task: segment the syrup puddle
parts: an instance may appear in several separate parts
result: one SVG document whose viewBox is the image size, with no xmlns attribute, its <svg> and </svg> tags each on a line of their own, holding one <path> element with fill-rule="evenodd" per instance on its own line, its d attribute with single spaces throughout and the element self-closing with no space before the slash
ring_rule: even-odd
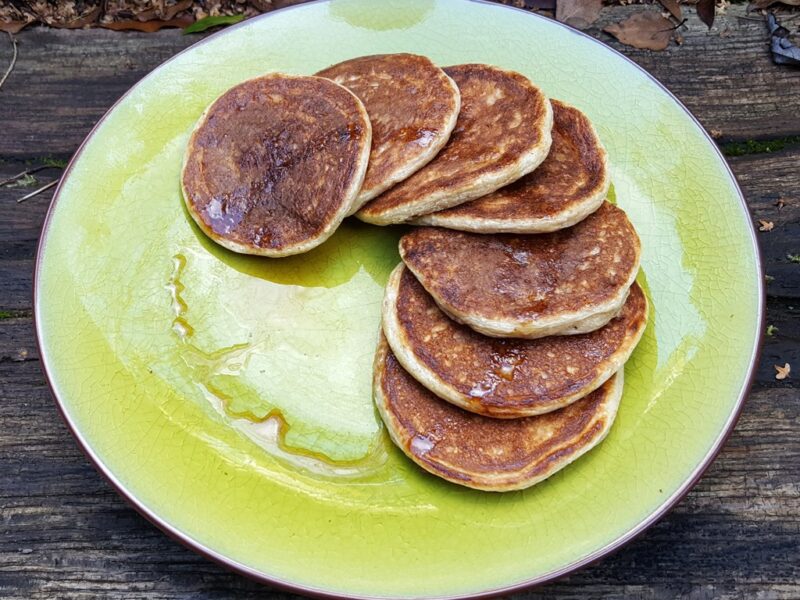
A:
<svg viewBox="0 0 800 600">
<path fill-rule="evenodd" d="M 181 276 L 187 265 L 186 257 L 180 253 L 173 257 L 173 270 L 166 287 L 171 297 L 171 306 L 174 316 L 171 328 L 184 347 L 182 359 L 190 370 L 192 382 L 218 414 L 228 423 L 271 455 L 285 462 L 315 474 L 330 477 L 361 477 L 374 472 L 383 466 L 389 457 L 382 435 L 377 436 L 364 457 L 351 461 L 336 461 L 321 453 L 289 446 L 286 442 L 286 435 L 290 426 L 279 409 L 273 407 L 265 417 L 259 418 L 254 415 L 234 413 L 230 408 L 231 399 L 213 386 L 210 382 L 216 376 L 239 376 L 247 365 L 249 358 L 261 345 L 247 342 L 225 347 L 210 353 L 201 350 L 190 342 L 195 331 L 186 318 L 188 306 L 182 296 L 185 287 L 181 281 Z"/>
</svg>

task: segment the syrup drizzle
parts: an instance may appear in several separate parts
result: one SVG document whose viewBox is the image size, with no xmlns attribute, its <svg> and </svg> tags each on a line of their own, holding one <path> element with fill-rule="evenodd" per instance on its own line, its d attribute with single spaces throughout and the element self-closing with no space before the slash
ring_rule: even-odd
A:
<svg viewBox="0 0 800 600">
<path fill-rule="evenodd" d="M 383 435 L 378 435 L 365 456 L 355 460 L 347 461 L 335 460 L 319 452 L 294 447 L 287 444 L 286 439 L 290 426 L 282 412 L 273 406 L 266 416 L 260 418 L 250 412 L 234 412 L 230 407 L 232 399 L 209 382 L 216 376 L 239 376 L 247 366 L 250 357 L 260 344 L 243 343 L 231 345 L 212 352 L 203 351 L 190 342 L 196 330 L 187 321 L 188 306 L 182 295 L 185 290 L 181 277 L 187 265 L 186 256 L 177 253 L 173 258 L 173 270 L 166 286 L 171 298 L 171 306 L 174 317 L 171 328 L 183 346 L 182 359 L 191 372 L 193 383 L 218 414 L 271 455 L 284 461 L 318 475 L 341 477 L 360 477 L 376 471 L 386 463 L 388 455 Z"/>
</svg>

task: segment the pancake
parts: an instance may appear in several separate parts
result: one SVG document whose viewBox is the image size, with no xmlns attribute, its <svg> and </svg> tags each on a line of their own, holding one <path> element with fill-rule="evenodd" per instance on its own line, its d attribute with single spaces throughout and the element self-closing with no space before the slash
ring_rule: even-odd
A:
<svg viewBox="0 0 800 600">
<path fill-rule="evenodd" d="M 449 139 L 460 110 L 460 94 L 457 86 L 442 70 L 425 57 L 412 54 L 388 54 L 356 58 L 337 64 L 317 73 L 347 87 L 361 99 L 368 113 L 372 126 L 372 145 L 366 177 L 351 213 L 392 186 L 408 177 L 433 159 Z"/>
<path fill-rule="evenodd" d="M 405 371 L 389 349 L 385 339 L 381 338 L 376 356 L 374 374 L 374 396 L 377 407 L 394 443 L 410 458 L 428 472 L 454 483 L 485 491 L 507 491 L 527 488 L 547 478 L 593 448 L 605 438 L 615 419 L 623 388 L 623 372 L 619 372 L 593 393 L 563 409 L 544 415 L 511 420 L 499 420 L 473 414 L 439 400 Z"/>
<path fill-rule="evenodd" d="M 490 336 L 535 338 L 559 334 L 580 334 L 600 328 L 618 313 L 638 272 L 641 250 L 638 235 L 623 211 L 606 201 L 597 211 L 573 227 L 548 234 L 532 235 L 502 234 L 486 235 L 441 228 L 415 228 L 400 239 L 400 253 L 403 260 L 444 311 L 454 319 Z"/>
<path fill-rule="evenodd" d="M 510 185 L 485 196 L 453 208 L 421 216 L 413 220 L 415 224 L 438 226 L 484 233 L 546 233 L 574 225 L 599 208 L 606 196 L 610 183 L 606 152 L 589 120 L 581 111 L 562 102 L 551 100 L 554 116 L 551 149 L 545 161 L 534 171 Z"/>
<path fill-rule="evenodd" d="M 434 160 L 410 177 L 368 203 L 357 213 L 357 217 L 368 222 L 381 225 L 403 222 L 414 217 L 452 207 L 487 194 L 516 180 L 536 168 L 546 157 L 551 144 L 552 108 L 546 96 L 525 77 L 517 73 L 482 64 L 469 64 L 449 67 L 444 70 L 458 85 L 461 95 L 461 108 L 455 128 L 448 142 Z"/>
<path fill-rule="evenodd" d="M 276 73 L 246 81 L 230 89 L 209 106 L 197 123 L 187 147 L 182 174 L 183 197 L 189 212 L 206 235 L 219 244 L 236 252 L 277 257 L 304 252 L 320 244 L 331 235 L 353 205 L 366 173 L 371 141 L 371 126 L 364 106 L 352 92 L 328 79 L 287 75 Z"/>
<path fill-rule="evenodd" d="M 599 330 L 587 334 L 571 336 L 553 336 L 534 340 L 489 338 L 451 320 L 443 313 L 408 269 L 400 266 L 391 274 L 384 298 L 382 316 L 383 330 L 393 352 L 406 370 L 423 385 L 441 398 L 468 411 L 497 418 L 515 418 L 546 413 L 573 403 L 599 387 L 628 360 L 645 329 L 648 309 L 647 301 L 640 287 L 634 284 L 621 314 Z"/>
</svg>

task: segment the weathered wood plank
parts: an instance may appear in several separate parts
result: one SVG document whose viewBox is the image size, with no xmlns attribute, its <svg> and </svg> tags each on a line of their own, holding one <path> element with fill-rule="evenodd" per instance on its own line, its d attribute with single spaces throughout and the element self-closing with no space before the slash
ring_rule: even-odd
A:
<svg viewBox="0 0 800 600">
<path fill-rule="evenodd" d="M 92 469 L 69 437 L 39 376 L 37 362 L 0 363 L 0 461 L 7 467 L 0 471 L 0 503 L 3 507 L 0 525 L 0 594 L 5 598 L 262 598 L 265 588 L 231 574 L 175 544 L 130 510 Z M 603 593 L 608 597 L 670 598 L 691 593 L 693 597 L 742 598 L 758 592 L 764 598 L 792 598 L 800 594 L 800 547 L 796 542 L 800 529 L 800 411 L 794 390 L 761 390 L 752 395 L 736 432 L 704 479 L 672 513 L 633 544 L 598 565 L 520 598 L 583 598 Z"/>
<path fill-rule="evenodd" d="M 800 147 L 730 160 L 756 219 L 774 221 L 775 230 L 759 234 L 767 272 L 775 278 L 768 288 L 768 322 L 779 328 L 766 342 L 756 384 L 736 431 L 699 485 L 668 517 L 618 554 L 565 580 L 517 597 L 573 599 L 602 596 L 608 598 L 800 598 L 800 405 L 797 401 L 798 376 L 777 383 L 772 365 L 789 361 L 800 371 L 800 266 L 785 259 L 787 253 L 799 253 L 800 191 Z M 0 319 L 0 598 L 290 598 L 227 572 L 174 543 L 127 507 L 85 460 L 62 423 L 40 372 L 30 315 L 32 266 L 38 232 L 51 196 L 49 192 L 18 206 L 14 200 L 27 190 L 0 188 L 0 311 L 13 311 Z M 170 31 L 154 34 L 118 34 L 100 31 L 72 32 L 35 30 L 20 34 L 20 64 L 0 94 L 0 109 L 4 130 L 0 140 L 0 158 L 70 155 L 91 125 L 133 82 L 194 39 Z M 655 73 L 694 110 L 708 128 L 721 130 L 729 140 L 800 134 L 800 97 L 796 93 L 800 72 L 774 67 L 767 59 L 762 23 L 742 20 L 744 6 L 731 6 L 709 35 L 692 14 L 684 45 L 659 54 L 616 46 Z M 601 26 L 641 7 L 604 8 Z M 0 162 L 0 180 L 22 168 L 20 161 Z M 790 201 L 783 209 L 773 205 L 780 196 Z M 42 184 L 50 180 L 57 172 L 41 173 Z"/>
<path fill-rule="evenodd" d="M 20 33 L 19 59 L 0 96 L 0 114 L 14 117 L 4 119 L 4 134 L 0 139 L 0 156 L 36 156 L 49 153 L 71 153 L 110 105 L 134 83 L 166 59 L 200 39 L 196 36 L 185 36 L 175 30 L 166 30 L 153 34 L 130 32 L 122 34 L 104 30 L 56 30 L 33 27 Z M 600 30 L 603 25 L 623 18 L 642 7 L 605 7 L 599 26 L 589 31 L 639 63 L 661 80 L 699 116 L 707 128 L 720 131 L 727 140 L 800 135 L 800 95 L 795 92 L 800 83 L 800 71 L 771 64 L 765 43 L 766 30 L 762 22 L 745 19 L 745 5 L 734 5 L 718 17 L 714 29 L 709 33 L 690 9 L 686 9 L 689 20 L 681 32 L 685 42 L 661 54 L 622 46 Z"/>
<path fill-rule="evenodd" d="M 666 85 L 699 119 L 708 130 L 717 130 L 723 140 L 769 138 L 800 135 L 800 96 L 796 91 L 800 85 L 800 70 L 773 65 L 768 51 L 766 26 L 757 13 L 748 14 L 746 3 L 729 5 L 724 14 L 718 14 L 711 32 L 700 20 L 692 8 L 683 6 L 683 14 L 687 19 L 686 26 L 677 30 L 684 40 L 681 46 L 673 44 L 664 52 L 638 50 L 622 45 L 607 34 L 599 34 L 601 39 L 638 63 Z M 604 9 L 594 31 L 641 10 L 642 6 L 623 6 Z M 647 10 L 658 10 L 657 6 Z"/>
</svg>

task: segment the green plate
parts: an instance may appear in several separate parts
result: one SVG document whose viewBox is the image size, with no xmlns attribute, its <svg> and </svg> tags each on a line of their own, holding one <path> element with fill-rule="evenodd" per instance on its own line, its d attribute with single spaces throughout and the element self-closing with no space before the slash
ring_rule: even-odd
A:
<svg viewBox="0 0 800 600">
<path fill-rule="evenodd" d="M 761 275 L 754 234 L 742 197 L 722 157 L 699 125 L 667 91 L 634 64 L 597 42 L 555 22 L 496 5 L 456 0 L 387 1 L 335 0 L 272 13 L 214 35 L 167 62 L 134 87 L 95 128 L 70 165 L 49 213 L 39 250 L 35 310 L 43 361 L 57 400 L 78 440 L 116 487 L 153 521 L 190 546 L 242 572 L 307 592 L 380 597 L 460 596 L 502 591 L 551 579 L 612 551 L 652 523 L 685 493 L 711 461 L 736 421 L 751 376 L 763 309 Z M 232 84 L 271 70 L 307 74 L 352 56 L 403 51 L 426 54 L 441 65 L 484 61 L 526 73 L 550 95 L 578 106 L 594 121 L 611 157 L 615 201 L 628 212 L 644 243 L 642 277 L 654 308 L 644 338 L 626 369 L 626 387 L 617 421 L 605 443 L 566 469 L 526 492 L 486 494 L 445 483 L 421 471 L 390 444 L 371 403 L 370 380 L 383 286 L 397 259 L 399 229 L 370 227 L 349 219 L 323 247 L 289 259 L 238 256 L 207 241 L 186 214 L 179 193 L 179 169 L 189 132 L 206 105 Z"/>
</svg>

